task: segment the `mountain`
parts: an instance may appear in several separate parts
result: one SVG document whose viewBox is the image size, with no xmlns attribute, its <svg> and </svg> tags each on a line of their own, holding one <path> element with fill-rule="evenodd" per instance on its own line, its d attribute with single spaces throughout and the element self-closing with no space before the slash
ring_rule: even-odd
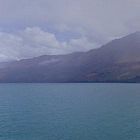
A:
<svg viewBox="0 0 140 140">
<path fill-rule="evenodd" d="M 140 32 L 134 33 L 119 39 L 116 39 L 101 47 L 97 49 L 91 50 L 87 52 L 79 52 L 66 55 L 46 55 L 30 59 L 25 59 L 23 60 L 4 63 L 0 63 L 0 82 L 140 82 Z"/>
</svg>

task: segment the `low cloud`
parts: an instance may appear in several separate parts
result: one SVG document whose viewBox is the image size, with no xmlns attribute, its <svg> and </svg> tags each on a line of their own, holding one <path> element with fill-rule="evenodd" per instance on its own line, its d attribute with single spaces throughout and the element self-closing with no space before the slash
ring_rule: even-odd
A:
<svg viewBox="0 0 140 140">
<path fill-rule="evenodd" d="M 61 54 L 65 54 L 77 51 L 86 51 L 95 48 L 99 46 L 98 44 L 92 42 L 92 40 L 90 41 L 87 37 L 82 35 L 80 38 L 73 38 L 67 41 L 60 41 L 56 38 L 55 34 L 45 31 L 38 27 L 29 27 L 24 30 L 16 32 L 17 33 L 10 33 L 0 32 L 0 61 L 15 60 L 17 60 L 25 58 L 29 58 L 38 56 L 43 55 L 50 55 Z"/>
</svg>

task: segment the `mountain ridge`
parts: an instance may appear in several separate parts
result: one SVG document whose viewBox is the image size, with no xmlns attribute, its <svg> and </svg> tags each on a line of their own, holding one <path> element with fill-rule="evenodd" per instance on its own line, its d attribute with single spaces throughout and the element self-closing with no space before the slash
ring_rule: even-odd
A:
<svg viewBox="0 0 140 140">
<path fill-rule="evenodd" d="M 5 83 L 10 82 L 33 82 L 37 83 L 60 82 L 140 82 L 140 32 L 137 32 L 126 36 L 119 39 L 116 39 L 108 43 L 97 49 L 94 49 L 87 52 L 78 52 L 65 55 L 45 55 L 33 58 L 21 60 L 9 63 L 4 63 L 2 67 L 0 64 L 0 81 Z"/>
</svg>

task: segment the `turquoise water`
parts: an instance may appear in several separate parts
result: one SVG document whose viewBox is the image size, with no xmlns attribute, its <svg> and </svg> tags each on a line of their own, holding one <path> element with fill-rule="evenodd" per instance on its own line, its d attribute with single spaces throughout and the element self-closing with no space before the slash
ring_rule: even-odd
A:
<svg viewBox="0 0 140 140">
<path fill-rule="evenodd" d="M 140 84 L 1 84 L 0 87 L 0 140 L 140 140 Z"/>
</svg>

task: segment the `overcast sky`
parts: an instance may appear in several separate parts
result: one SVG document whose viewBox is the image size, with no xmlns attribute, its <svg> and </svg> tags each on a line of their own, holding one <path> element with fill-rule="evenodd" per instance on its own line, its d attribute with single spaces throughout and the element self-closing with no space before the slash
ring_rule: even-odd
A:
<svg viewBox="0 0 140 140">
<path fill-rule="evenodd" d="M 33 57 L 46 54 L 63 54 L 72 52 L 77 51 L 85 51 L 96 48 L 111 40 L 128 34 L 140 30 L 140 0 L 0 0 L 0 61 L 4 61 L 9 60 L 26 58 Z"/>
</svg>

